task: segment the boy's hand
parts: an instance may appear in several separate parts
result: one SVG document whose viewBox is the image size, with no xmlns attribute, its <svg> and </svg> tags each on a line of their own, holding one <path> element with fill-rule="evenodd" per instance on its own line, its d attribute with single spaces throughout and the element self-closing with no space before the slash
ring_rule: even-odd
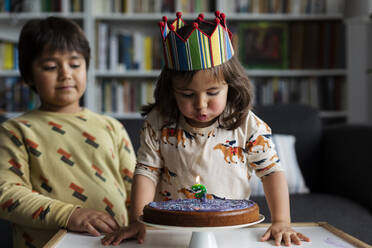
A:
<svg viewBox="0 0 372 248">
<path fill-rule="evenodd" d="M 123 227 L 120 229 L 112 233 L 107 234 L 101 241 L 103 245 L 111 245 L 109 244 L 115 245 L 119 245 L 123 240 L 135 237 L 137 238 L 138 243 L 143 244 L 146 231 L 145 225 L 142 224 L 137 221 L 136 221 L 127 226 L 128 227 Z"/>
<path fill-rule="evenodd" d="M 276 247 L 280 245 L 282 241 L 284 242 L 285 246 L 290 246 L 292 242 L 293 243 L 297 245 L 301 245 L 301 240 L 308 242 L 311 240 L 306 236 L 298 232 L 297 232 L 291 228 L 290 223 L 284 222 L 273 222 L 272 224 L 261 238 L 261 241 L 266 241 L 272 238 L 274 239 Z"/>
<path fill-rule="evenodd" d="M 67 229 L 72 231 L 79 232 L 87 232 L 95 236 L 99 236 L 103 233 L 111 233 L 119 228 L 119 227 L 115 220 L 107 213 L 91 209 L 83 208 L 77 208 L 72 214 L 69 220 L 67 225 Z"/>
</svg>

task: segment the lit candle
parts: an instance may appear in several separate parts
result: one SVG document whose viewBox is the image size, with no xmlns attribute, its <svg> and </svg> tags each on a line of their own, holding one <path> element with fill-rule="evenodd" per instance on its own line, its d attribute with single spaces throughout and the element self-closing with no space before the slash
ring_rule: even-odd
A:
<svg viewBox="0 0 372 248">
<path fill-rule="evenodd" d="M 195 193 L 195 197 L 200 199 L 205 200 L 205 195 L 207 191 L 205 186 L 201 184 L 200 183 L 200 179 L 199 174 L 196 178 L 196 184 L 194 184 L 191 188 L 194 193 Z"/>
</svg>

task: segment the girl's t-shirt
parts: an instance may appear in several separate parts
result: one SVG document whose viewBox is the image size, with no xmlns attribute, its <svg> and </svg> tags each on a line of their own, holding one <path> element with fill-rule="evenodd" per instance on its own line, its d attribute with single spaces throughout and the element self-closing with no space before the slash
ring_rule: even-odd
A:
<svg viewBox="0 0 372 248">
<path fill-rule="evenodd" d="M 141 143 L 138 153 L 135 174 L 140 174 L 148 177 L 154 181 L 157 186 L 155 200 L 166 200 L 184 198 L 193 198 L 194 194 L 191 190 L 191 186 L 196 183 L 196 177 L 200 176 L 200 182 L 207 188 L 207 197 L 217 197 L 235 199 L 249 199 L 251 191 L 249 182 L 254 173 L 260 178 L 271 173 L 282 170 L 271 136 L 271 130 L 267 124 L 250 111 L 240 126 L 234 130 L 228 130 L 223 128 L 218 120 L 210 126 L 205 128 L 195 128 L 189 125 L 182 116 L 177 123 L 168 124 L 157 110 L 152 110 L 146 118 L 141 134 Z"/>
</svg>

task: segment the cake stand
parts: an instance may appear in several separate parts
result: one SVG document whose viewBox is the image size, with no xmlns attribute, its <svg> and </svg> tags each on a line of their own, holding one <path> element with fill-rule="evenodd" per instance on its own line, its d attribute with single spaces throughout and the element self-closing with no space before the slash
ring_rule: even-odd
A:
<svg viewBox="0 0 372 248">
<path fill-rule="evenodd" d="M 238 225 L 225 226 L 211 227 L 191 227 L 173 226 L 156 224 L 143 221 L 143 217 L 141 215 L 138 220 L 138 221 L 146 225 L 154 227 L 163 229 L 178 230 L 187 231 L 191 231 L 192 233 L 188 248 L 218 248 L 218 246 L 213 231 L 217 230 L 228 229 L 232 229 L 246 227 L 257 224 L 264 221 L 265 217 L 261 214 L 259 220 L 250 223 Z"/>
</svg>

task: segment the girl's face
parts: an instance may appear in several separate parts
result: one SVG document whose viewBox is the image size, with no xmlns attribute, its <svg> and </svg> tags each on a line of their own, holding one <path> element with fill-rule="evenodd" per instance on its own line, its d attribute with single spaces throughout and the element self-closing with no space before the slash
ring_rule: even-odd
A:
<svg viewBox="0 0 372 248">
<path fill-rule="evenodd" d="M 210 126 L 225 109 L 227 100 L 228 86 L 224 80 L 218 80 L 209 72 L 201 70 L 195 74 L 191 82 L 186 82 L 182 80 L 173 80 L 173 87 L 177 105 L 180 111 L 184 116 L 186 120 L 191 126 L 199 128 Z"/>
<path fill-rule="evenodd" d="M 74 113 L 80 111 L 79 101 L 86 89 L 86 62 L 82 54 L 75 52 L 56 52 L 51 54 L 45 52 L 32 63 L 33 80 L 30 84 L 36 88 L 41 100 L 41 105 L 40 109 L 55 112 Z"/>
</svg>

